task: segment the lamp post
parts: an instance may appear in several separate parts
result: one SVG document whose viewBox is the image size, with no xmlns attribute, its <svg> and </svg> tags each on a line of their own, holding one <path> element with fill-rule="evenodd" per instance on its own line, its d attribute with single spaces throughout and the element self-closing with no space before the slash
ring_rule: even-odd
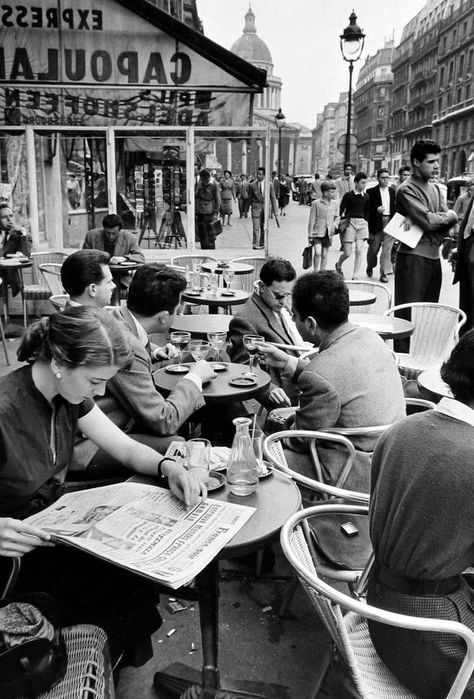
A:
<svg viewBox="0 0 474 699">
<path fill-rule="evenodd" d="M 285 125 L 286 118 L 282 111 L 280 107 L 278 112 L 275 116 L 275 124 L 278 130 L 278 177 L 280 178 L 282 173 L 281 172 L 281 137 L 282 129 Z"/>
<path fill-rule="evenodd" d="M 349 84 L 346 134 L 344 154 L 344 162 L 350 162 L 351 129 L 352 109 L 352 83 L 353 65 L 361 56 L 364 45 L 365 36 L 361 29 L 356 23 L 357 16 L 353 10 L 349 18 L 350 23 L 344 30 L 340 37 L 340 46 L 343 59 L 349 63 Z"/>
</svg>

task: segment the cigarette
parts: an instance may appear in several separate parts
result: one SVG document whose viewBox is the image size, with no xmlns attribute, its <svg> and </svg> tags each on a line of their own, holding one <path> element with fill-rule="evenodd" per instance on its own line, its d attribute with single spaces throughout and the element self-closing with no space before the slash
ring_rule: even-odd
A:
<svg viewBox="0 0 474 699">
<path fill-rule="evenodd" d="M 171 637 L 176 631 L 176 629 L 174 628 L 168 631 L 166 635 L 168 636 L 166 637 Z"/>
</svg>

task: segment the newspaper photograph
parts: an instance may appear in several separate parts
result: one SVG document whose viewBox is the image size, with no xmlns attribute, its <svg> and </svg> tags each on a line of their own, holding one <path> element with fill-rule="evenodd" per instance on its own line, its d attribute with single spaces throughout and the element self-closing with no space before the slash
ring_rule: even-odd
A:
<svg viewBox="0 0 474 699">
<path fill-rule="evenodd" d="M 189 583 L 218 553 L 235 535 L 254 513 L 255 508 L 209 499 L 190 508 L 173 496 L 169 490 L 152 485 L 126 482 L 67 494 L 45 510 L 24 520 L 49 533 L 54 540 L 71 545 L 176 589 Z"/>
</svg>

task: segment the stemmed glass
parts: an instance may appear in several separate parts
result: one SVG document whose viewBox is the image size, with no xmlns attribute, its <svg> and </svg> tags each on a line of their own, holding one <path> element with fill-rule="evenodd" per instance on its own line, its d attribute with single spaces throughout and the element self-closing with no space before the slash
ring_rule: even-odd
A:
<svg viewBox="0 0 474 699">
<path fill-rule="evenodd" d="M 188 349 L 195 361 L 198 361 L 205 358 L 210 348 L 210 342 L 203 340 L 191 340 L 188 345 Z"/>
<path fill-rule="evenodd" d="M 216 354 L 215 359 L 218 360 L 219 352 L 224 348 L 227 338 L 227 333 L 222 331 L 216 331 L 212 332 L 208 332 L 207 335 L 208 340 L 212 348 L 214 349 Z"/>
<path fill-rule="evenodd" d="M 170 333 L 170 342 L 177 348 L 179 360 L 177 366 L 181 367 L 185 365 L 182 364 L 182 352 L 184 348 L 189 342 L 191 338 L 191 333 L 184 331 L 174 331 Z"/>
<path fill-rule="evenodd" d="M 254 357 L 256 356 L 258 349 L 258 344 L 265 342 L 265 338 L 262 336 L 250 334 L 243 335 L 243 344 L 249 355 L 249 371 L 244 373 L 243 376 L 255 377 L 257 375 L 254 369 Z"/>
<path fill-rule="evenodd" d="M 230 290 L 232 280 L 234 276 L 234 271 L 229 269 L 223 271 L 223 278 L 226 285 L 226 289 L 228 293 Z"/>
</svg>

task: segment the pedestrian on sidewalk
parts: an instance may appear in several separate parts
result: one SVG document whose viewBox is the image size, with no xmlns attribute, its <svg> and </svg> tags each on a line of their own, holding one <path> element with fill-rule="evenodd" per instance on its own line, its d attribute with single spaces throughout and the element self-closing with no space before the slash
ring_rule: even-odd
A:
<svg viewBox="0 0 474 699">
<path fill-rule="evenodd" d="M 380 282 L 388 283 L 387 275 L 391 268 L 391 253 L 395 239 L 383 231 L 385 227 L 395 212 L 395 190 L 389 186 L 389 171 L 383 168 L 378 170 L 377 175 L 378 185 L 368 190 L 369 204 L 369 216 L 368 220 L 369 232 L 369 240 L 367 254 L 367 267 L 366 272 L 368 277 L 373 277 L 373 270 L 378 264 L 378 254 L 380 250 Z"/>
<path fill-rule="evenodd" d="M 308 244 L 314 246 L 314 252 L 313 263 L 315 272 L 326 270 L 328 252 L 332 242 L 332 238 L 337 227 L 339 221 L 337 199 L 337 187 L 335 183 L 331 181 L 321 182 L 320 186 L 322 197 L 313 201 L 311 206 L 308 227 Z"/>
<path fill-rule="evenodd" d="M 354 190 L 346 193 L 341 199 L 339 213 L 345 220 L 346 226 L 342 238 L 343 251 L 338 261 L 335 266 L 336 270 L 343 276 L 342 265 L 351 255 L 355 243 L 355 248 L 354 267 L 352 279 L 357 279 L 361 261 L 363 244 L 364 240 L 369 238 L 368 220 L 369 206 L 369 199 L 365 191 L 367 180 L 367 174 L 360 172 L 354 176 Z"/>
</svg>

